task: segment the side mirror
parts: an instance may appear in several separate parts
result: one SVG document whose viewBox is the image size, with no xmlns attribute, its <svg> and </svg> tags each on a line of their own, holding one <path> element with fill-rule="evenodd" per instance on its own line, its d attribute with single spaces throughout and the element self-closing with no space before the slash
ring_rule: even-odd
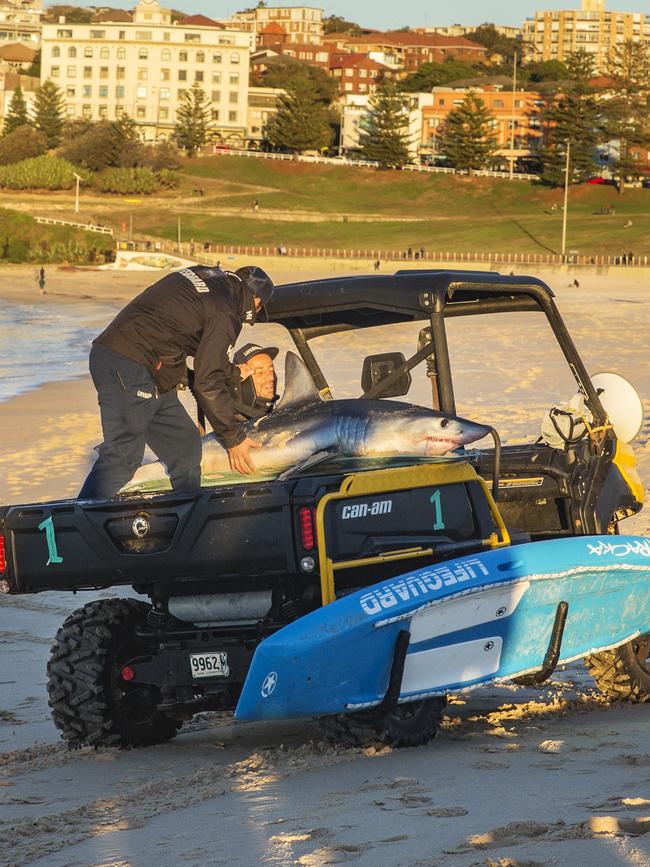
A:
<svg viewBox="0 0 650 867">
<path fill-rule="evenodd" d="M 362 369 L 361 386 L 364 394 L 392 375 L 396 370 L 406 363 L 404 355 L 399 352 L 368 355 L 364 360 Z M 389 384 L 385 390 L 381 389 L 375 397 L 394 397 L 406 395 L 410 388 L 412 381 L 410 373 L 407 369 L 393 382 Z"/>
</svg>

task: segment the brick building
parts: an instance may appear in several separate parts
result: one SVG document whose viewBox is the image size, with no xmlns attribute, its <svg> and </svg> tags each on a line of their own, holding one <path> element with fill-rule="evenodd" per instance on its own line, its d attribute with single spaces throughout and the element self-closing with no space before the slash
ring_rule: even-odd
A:
<svg viewBox="0 0 650 867">
<path fill-rule="evenodd" d="M 486 48 L 463 37 L 453 37 L 436 34 L 421 34 L 413 32 L 387 32 L 366 34 L 358 37 L 352 37 L 339 34 L 330 34 L 324 37 L 325 43 L 346 52 L 367 54 L 373 59 L 384 64 L 408 73 L 415 70 L 424 63 L 439 63 L 451 58 L 471 63 L 487 62 L 489 53 Z"/>
</svg>

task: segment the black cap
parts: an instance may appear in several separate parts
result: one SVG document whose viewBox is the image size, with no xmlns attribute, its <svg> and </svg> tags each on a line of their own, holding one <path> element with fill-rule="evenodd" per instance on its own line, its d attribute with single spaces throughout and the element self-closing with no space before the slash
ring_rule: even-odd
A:
<svg viewBox="0 0 650 867">
<path fill-rule="evenodd" d="M 273 360 L 278 355 L 279 349 L 275 347 L 267 347 L 265 348 L 257 344 L 251 343 L 247 343 L 236 351 L 233 357 L 233 362 L 236 364 L 242 364 L 246 363 L 255 356 L 261 354 L 268 354 Z"/>
<path fill-rule="evenodd" d="M 271 279 L 264 270 L 256 266 L 245 266 L 237 269 L 234 273 L 238 277 L 246 284 L 249 290 L 253 295 L 261 300 L 263 308 L 267 305 L 273 295 L 274 289 L 274 285 Z"/>
</svg>

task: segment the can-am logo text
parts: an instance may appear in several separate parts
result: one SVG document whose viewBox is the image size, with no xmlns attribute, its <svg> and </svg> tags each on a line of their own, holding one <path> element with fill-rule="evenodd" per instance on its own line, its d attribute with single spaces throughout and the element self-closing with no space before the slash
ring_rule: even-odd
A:
<svg viewBox="0 0 650 867">
<path fill-rule="evenodd" d="M 367 502 L 347 505 L 343 507 L 341 515 L 342 520 L 345 520 L 369 516 L 375 516 L 389 514 L 392 509 L 392 500 L 378 500 L 371 503 Z"/>
</svg>

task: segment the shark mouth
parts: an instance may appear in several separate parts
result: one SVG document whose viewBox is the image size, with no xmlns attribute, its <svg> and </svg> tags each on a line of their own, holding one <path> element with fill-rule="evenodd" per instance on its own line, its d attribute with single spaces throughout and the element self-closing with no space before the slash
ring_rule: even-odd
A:
<svg viewBox="0 0 650 867">
<path fill-rule="evenodd" d="M 428 456 L 434 455 L 440 455 L 461 446 L 463 444 L 459 440 L 441 437 L 427 436 L 420 441 L 424 443 L 424 454 Z"/>
</svg>

